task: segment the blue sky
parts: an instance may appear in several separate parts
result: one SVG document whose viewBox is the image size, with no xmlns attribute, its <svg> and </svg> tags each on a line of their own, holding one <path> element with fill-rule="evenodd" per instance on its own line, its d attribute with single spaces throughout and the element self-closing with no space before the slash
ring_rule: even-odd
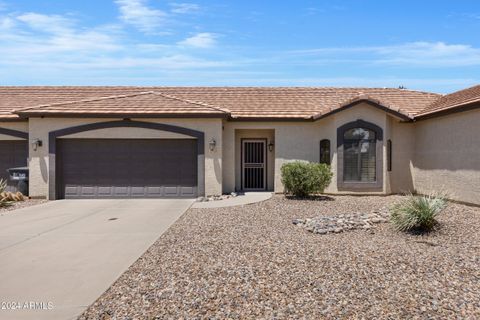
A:
<svg viewBox="0 0 480 320">
<path fill-rule="evenodd" d="M 434 1 L 352 1 L 213 1 L 114 0 L 80 1 L 0 0 L 0 85 L 141 85 L 340 86 L 396 87 L 403 85 L 410 89 L 449 92 L 480 83 L 480 0 Z"/>
</svg>

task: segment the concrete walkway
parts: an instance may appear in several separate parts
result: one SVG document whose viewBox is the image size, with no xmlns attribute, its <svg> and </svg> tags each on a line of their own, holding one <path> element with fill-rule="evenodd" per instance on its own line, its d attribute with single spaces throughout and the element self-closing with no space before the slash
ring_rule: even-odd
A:
<svg viewBox="0 0 480 320">
<path fill-rule="evenodd" d="M 229 207 L 250 204 L 267 200 L 272 197 L 272 192 L 247 192 L 243 194 L 240 194 L 236 197 L 229 198 L 224 200 L 211 201 L 205 202 L 195 202 L 192 206 L 192 208 L 214 208 Z"/>
<path fill-rule="evenodd" d="M 127 268 L 147 250 L 160 235 L 188 209 L 194 200 L 160 200 L 141 199 L 137 200 L 61 200 L 17 210 L 0 216 L 0 301 L 2 305 L 0 309 L 0 319 L 74 319 L 103 293 Z M 12 302 L 21 304 L 22 310 L 2 310 L 12 308 Z"/>
</svg>

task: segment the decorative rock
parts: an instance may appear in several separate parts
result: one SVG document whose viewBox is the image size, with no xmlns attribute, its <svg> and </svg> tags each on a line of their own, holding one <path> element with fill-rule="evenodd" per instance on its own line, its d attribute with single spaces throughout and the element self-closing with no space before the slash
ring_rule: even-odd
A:
<svg viewBox="0 0 480 320">
<path fill-rule="evenodd" d="M 293 219 L 292 223 L 295 225 L 299 224 L 303 224 L 304 222 L 304 220 L 302 219 Z"/>
<path fill-rule="evenodd" d="M 204 197 L 199 197 L 197 198 L 197 202 L 205 202 L 216 201 L 225 200 L 237 196 L 237 193 L 233 192 L 231 194 L 219 195 L 212 195 Z"/>
<path fill-rule="evenodd" d="M 314 229 L 314 233 L 319 234 L 327 234 L 328 232 L 328 230 L 324 229 Z"/>
<path fill-rule="evenodd" d="M 367 231 L 372 229 L 375 224 L 386 222 L 389 215 L 388 211 L 385 209 L 372 211 L 371 213 L 365 213 L 357 212 L 350 214 L 341 214 L 333 216 L 320 216 L 312 218 L 302 219 L 292 219 L 293 224 L 304 228 L 308 231 L 317 234 L 340 233 L 347 230 L 362 229 Z"/>
</svg>

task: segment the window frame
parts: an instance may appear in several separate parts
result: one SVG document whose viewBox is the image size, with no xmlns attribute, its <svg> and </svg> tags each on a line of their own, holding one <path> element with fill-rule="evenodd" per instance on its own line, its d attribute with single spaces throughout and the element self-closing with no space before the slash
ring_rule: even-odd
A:
<svg viewBox="0 0 480 320">
<path fill-rule="evenodd" d="M 344 124 L 337 128 L 337 187 L 339 191 L 345 190 L 346 191 L 383 191 L 383 129 L 375 124 L 360 119 Z M 373 182 L 351 181 L 344 181 L 344 145 L 345 141 L 344 137 L 344 133 L 349 130 L 356 128 L 365 128 L 374 131 L 376 136 L 375 157 L 375 172 L 376 180 Z"/>
<path fill-rule="evenodd" d="M 329 139 L 321 139 L 320 142 L 319 163 L 323 163 L 329 165 L 331 165 L 331 143 Z M 322 143 L 327 143 L 328 145 L 328 152 L 327 150 L 328 156 L 328 161 L 326 162 L 322 161 L 323 157 L 322 156 L 322 150 L 324 150 L 322 147 Z"/>
</svg>

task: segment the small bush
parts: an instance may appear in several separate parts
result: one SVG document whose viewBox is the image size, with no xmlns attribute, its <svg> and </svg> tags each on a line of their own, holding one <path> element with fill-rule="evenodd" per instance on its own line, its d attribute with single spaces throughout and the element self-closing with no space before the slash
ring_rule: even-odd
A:
<svg viewBox="0 0 480 320">
<path fill-rule="evenodd" d="M 12 205 L 12 201 L 10 201 L 2 196 L 0 196 L 0 207 L 6 207 Z M 0 194 L 6 193 L 5 192 L 5 190 L 7 186 L 7 181 L 4 179 L 0 179 Z"/>
<path fill-rule="evenodd" d="M 331 183 L 332 173 L 329 165 L 309 162 L 296 161 L 290 163 L 284 164 L 281 168 L 282 182 L 286 192 L 298 197 L 305 197 L 314 193 L 323 193 L 324 189 Z"/>
<path fill-rule="evenodd" d="M 405 200 L 394 205 L 391 209 L 391 221 L 395 228 L 400 231 L 428 231 L 432 229 L 437 222 L 436 219 L 437 215 L 447 206 L 447 202 L 444 196 L 433 194 L 432 195 L 420 196 L 409 195 Z"/>
</svg>

